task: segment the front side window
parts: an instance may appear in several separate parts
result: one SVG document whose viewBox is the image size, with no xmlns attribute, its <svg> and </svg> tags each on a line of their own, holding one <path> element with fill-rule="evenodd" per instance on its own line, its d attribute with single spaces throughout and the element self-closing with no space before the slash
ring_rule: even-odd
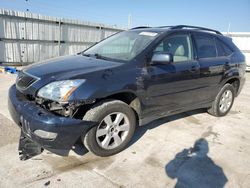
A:
<svg viewBox="0 0 250 188">
<path fill-rule="evenodd" d="M 216 52 L 216 48 L 214 38 L 212 37 L 210 37 L 206 35 L 196 35 L 194 36 L 195 38 L 197 49 L 198 57 L 201 58 L 210 58 L 215 57 L 217 56 Z"/>
<path fill-rule="evenodd" d="M 165 53 L 169 53 L 173 55 L 173 61 L 175 62 L 179 62 L 192 60 L 192 52 L 191 41 L 189 35 L 176 35 L 174 36 L 169 36 L 166 38 L 155 48 L 154 53 L 160 53 L 164 52 Z"/>
<path fill-rule="evenodd" d="M 158 35 L 158 33 L 154 32 L 132 31 L 125 31 L 112 36 L 111 37 L 106 39 L 83 52 L 83 55 L 93 55 L 101 57 L 113 59 L 117 60 L 121 60 L 128 61 L 132 59 L 137 55 L 151 43 Z"/>
</svg>

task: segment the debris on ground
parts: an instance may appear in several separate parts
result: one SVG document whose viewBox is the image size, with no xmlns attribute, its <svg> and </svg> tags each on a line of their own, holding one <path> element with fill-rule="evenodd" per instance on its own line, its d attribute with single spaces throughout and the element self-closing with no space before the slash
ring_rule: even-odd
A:
<svg viewBox="0 0 250 188">
<path fill-rule="evenodd" d="M 18 71 L 15 67 L 7 66 L 0 66 L 0 73 L 6 73 L 13 74 L 17 74 L 18 72 Z"/>
<path fill-rule="evenodd" d="M 50 185 L 50 181 L 48 181 L 43 185 L 47 186 Z"/>
<path fill-rule="evenodd" d="M 5 68 L 4 67 L 0 67 L 0 73 L 5 73 Z"/>
</svg>

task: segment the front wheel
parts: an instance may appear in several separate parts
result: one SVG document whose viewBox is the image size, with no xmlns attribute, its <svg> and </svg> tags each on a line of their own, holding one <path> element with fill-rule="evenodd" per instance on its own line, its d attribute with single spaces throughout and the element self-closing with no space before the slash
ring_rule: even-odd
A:
<svg viewBox="0 0 250 188">
<path fill-rule="evenodd" d="M 134 111 L 125 103 L 121 101 L 117 100 L 111 100 L 107 101 L 104 101 L 96 105 L 87 112 L 82 120 L 85 120 L 97 122 L 97 126 L 93 127 L 86 135 L 86 136 L 82 138 L 84 144 L 90 151 L 96 155 L 101 156 L 108 156 L 113 155 L 123 150 L 127 145 L 131 139 L 134 133 L 136 125 L 136 120 Z"/>
<path fill-rule="evenodd" d="M 233 104 L 235 95 L 235 88 L 230 84 L 226 84 L 221 88 L 220 92 L 217 95 L 213 103 L 211 108 L 208 109 L 208 113 L 214 116 L 220 117 L 221 116 L 225 116 L 230 110 Z"/>
</svg>

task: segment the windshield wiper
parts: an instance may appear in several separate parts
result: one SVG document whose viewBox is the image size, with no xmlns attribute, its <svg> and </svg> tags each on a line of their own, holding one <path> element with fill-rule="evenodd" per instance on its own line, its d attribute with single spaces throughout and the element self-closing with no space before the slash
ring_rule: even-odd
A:
<svg viewBox="0 0 250 188">
<path fill-rule="evenodd" d="M 98 59 L 108 59 L 106 57 L 101 55 L 97 53 L 95 53 L 94 56 Z"/>
<path fill-rule="evenodd" d="M 97 53 L 93 54 L 88 54 L 82 53 L 83 56 L 91 57 L 95 57 L 97 59 L 102 59 L 107 60 L 110 59 Z"/>
<path fill-rule="evenodd" d="M 90 57 L 90 54 L 86 54 L 81 52 L 81 53 L 78 54 L 81 55 L 85 56 Z"/>
</svg>

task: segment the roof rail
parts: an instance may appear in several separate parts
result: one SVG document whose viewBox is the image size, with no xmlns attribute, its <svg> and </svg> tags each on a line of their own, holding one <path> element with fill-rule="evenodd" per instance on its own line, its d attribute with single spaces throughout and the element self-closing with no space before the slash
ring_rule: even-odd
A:
<svg viewBox="0 0 250 188">
<path fill-rule="evenodd" d="M 132 28 L 129 30 L 137 29 L 150 28 L 152 27 L 146 26 L 139 26 L 137 27 Z"/>
<path fill-rule="evenodd" d="M 220 35 L 224 35 L 222 33 L 216 30 L 211 29 L 207 28 L 194 26 L 186 25 L 179 25 L 171 27 L 171 29 L 180 29 L 187 28 L 188 30 L 188 28 L 200 30 L 208 31 L 213 32 Z"/>
<path fill-rule="evenodd" d="M 183 28 L 191 29 L 195 29 L 200 30 L 213 32 L 220 35 L 224 35 L 222 33 L 216 30 L 211 29 L 203 27 L 194 26 L 186 25 L 177 25 L 175 26 L 160 26 L 157 28 L 162 28 L 177 29 L 185 29 Z M 130 29 L 130 30 L 137 29 L 151 28 L 153 27 L 145 26 L 138 26 L 140 27 L 135 27 Z"/>
<path fill-rule="evenodd" d="M 157 28 L 171 28 L 176 26 L 160 26 Z"/>
</svg>

